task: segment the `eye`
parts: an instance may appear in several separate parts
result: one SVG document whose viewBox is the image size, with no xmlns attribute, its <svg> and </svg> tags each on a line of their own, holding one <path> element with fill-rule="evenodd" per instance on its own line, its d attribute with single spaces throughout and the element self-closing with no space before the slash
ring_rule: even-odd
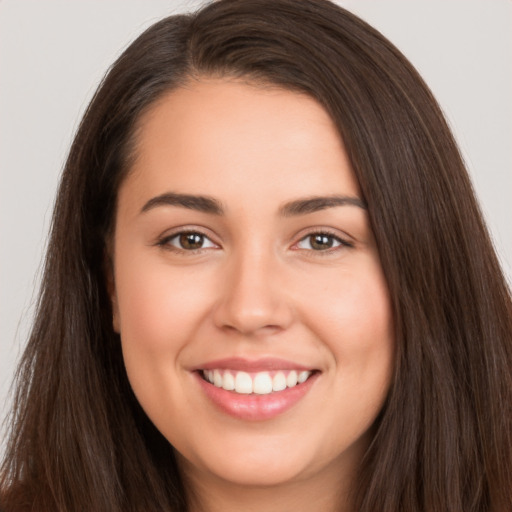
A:
<svg viewBox="0 0 512 512">
<path fill-rule="evenodd" d="M 299 249 L 318 251 L 326 251 L 330 249 L 334 249 L 341 246 L 349 247 L 353 247 L 352 244 L 332 234 L 319 232 L 320 233 L 310 233 L 299 241 L 296 246 Z"/>
<path fill-rule="evenodd" d="M 165 247 L 171 246 L 171 248 L 186 251 L 195 251 L 208 248 L 214 248 L 218 246 L 210 240 L 207 236 L 202 233 L 195 231 L 186 231 L 178 233 L 171 236 L 166 237 L 159 242 L 158 245 Z"/>
</svg>

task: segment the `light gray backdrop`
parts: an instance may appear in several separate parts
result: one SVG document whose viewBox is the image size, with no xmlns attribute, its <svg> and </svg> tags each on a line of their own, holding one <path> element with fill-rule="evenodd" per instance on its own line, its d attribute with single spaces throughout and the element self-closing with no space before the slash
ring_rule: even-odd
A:
<svg viewBox="0 0 512 512">
<path fill-rule="evenodd" d="M 57 180 L 78 121 L 104 72 L 126 45 L 151 23 L 166 15 L 196 8 L 202 0 L 151 1 L 137 0 L 0 0 L 0 419 L 8 410 L 8 388 L 30 324 Z M 347 0 L 340 3 L 367 20 L 392 40 L 419 69 L 441 104 L 461 146 L 508 279 L 512 276 L 512 149 L 512 0 Z"/>
</svg>

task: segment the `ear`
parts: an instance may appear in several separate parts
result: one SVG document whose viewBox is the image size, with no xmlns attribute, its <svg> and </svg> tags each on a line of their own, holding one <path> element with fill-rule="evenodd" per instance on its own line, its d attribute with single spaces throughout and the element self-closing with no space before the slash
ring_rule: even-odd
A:
<svg viewBox="0 0 512 512">
<path fill-rule="evenodd" d="M 112 313 L 112 320 L 113 330 L 120 335 L 119 309 L 116 290 L 115 279 L 114 265 L 110 250 L 106 249 L 104 260 L 104 270 L 107 292 L 110 298 Z"/>
</svg>

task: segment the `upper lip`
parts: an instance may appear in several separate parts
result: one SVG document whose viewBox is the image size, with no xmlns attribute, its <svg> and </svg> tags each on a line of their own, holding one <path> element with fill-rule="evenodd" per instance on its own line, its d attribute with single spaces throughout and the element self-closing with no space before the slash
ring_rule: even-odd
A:
<svg viewBox="0 0 512 512">
<path fill-rule="evenodd" d="M 252 360 L 239 357 L 230 357 L 207 362 L 194 369 L 197 370 L 229 369 L 237 371 L 254 372 L 267 371 L 290 370 L 311 371 L 315 369 L 310 366 L 306 366 L 284 359 L 268 357 Z"/>
</svg>

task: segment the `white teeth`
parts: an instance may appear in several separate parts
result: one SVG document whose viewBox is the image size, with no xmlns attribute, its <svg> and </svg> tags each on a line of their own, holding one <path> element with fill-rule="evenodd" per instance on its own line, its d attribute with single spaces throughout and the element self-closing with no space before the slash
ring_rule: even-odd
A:
<svg viewBox="0 0 512 512">
<path fill-rule="evenodd" d="M 294 387 L 297 383 L 297 372 L 294 370 L 290 372 L 287 377 L 286 382 L 287 387 Z"/>
<path fill-rule="evenodd" d="M 222 375 L 219 370 L 214 370 L 213 377 L 213 382 L 216 387 L 222 387 L 223 381 L 223 379 Z"/>
<path fill-rule="evenodd" d="M 243 394 L 248 394 L 252 393 L 253 389 L 252 378 L 248 373 L 244 372 L 237 372 L 235 379 L 235 392 Z"/>
<path fill-rule="evenodd" d="M 272 381 L 272 390 L 275 391 L 281 391 L 287 388 L 287 384 L 285 375 L 281 372 L 277 372 Z"/>
<path fill-rule="evenodd" d="M 305 371 L 301 371 L 298 375 L 297 379 L 298 383 L 302 383 L 306 381 L 310 375 L 311 373 L 312 372 Z"/>
<path fill-rule="evenodd" d="M 312 373 L 311 371 L 299 371 L 293 370 L 286 374 L 286 371 L 279 371 L 272 377 L 269 372 L 260 372 L 252 374 L 245 372 L 239 372 L 216 369 L 214 370 L 204 370 L 203 375 L 205 379 L 216 387 L 242 394 L 256 394 L 263 395 L 281 391 L 287 388 L 291 388 L 306 381 Z"/>
<path fill-rule="evenodd" d="M 223 377 L 223 381 L 222 388 L 226 390 L 231 391 L 235 389 L 235 380 L 232 374 L 228 372 L 225 372 Z"/>
<path fill-rule="evenodd" d="M 262 372 L 255 375 L 253 382 L 253 392 L 257 394 L 268 394 L 272 392 L 273 388 L 273 380 L 267 372 Z"/>
</svg>

